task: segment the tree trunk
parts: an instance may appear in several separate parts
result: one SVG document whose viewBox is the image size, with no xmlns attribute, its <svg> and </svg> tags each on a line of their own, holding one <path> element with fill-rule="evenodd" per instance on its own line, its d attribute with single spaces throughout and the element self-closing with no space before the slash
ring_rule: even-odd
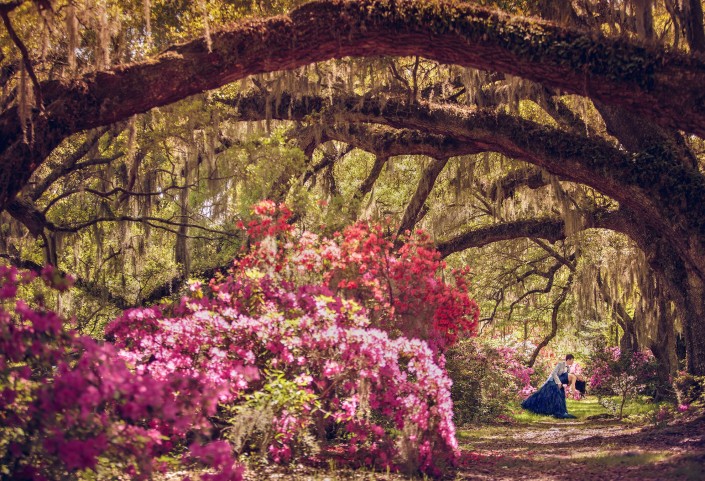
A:
<svg viewBox="0 0 705 481">
<path fill-rule="evenodd" d="M 701 0 L 686 0 L 684 3 L 684 24 L 686 35 L 686 39 L 691 50 L 698 52 L 702 52 L 705 51 L 705 31 L 703 27 L 703 9 Z"/>
<path fill-rule="evenodd" d="M 684 335 L 686 346 L 686 371 L 694 375 L 701 376 L 705 376 L 705 284 L 701 278 L 692 273 L 688 273 L 687 280 L 687 286 L 684 297 L 686 298 L 685 318 L 683 319 Z"/>
<path fill-rule="evenodd" d="M 179 198 L 180 204 L 180 220 L 181 224 L 178 229 L 177 237 L 175 247 L 175 259 L 176 263 L 181 265 L 182 269 L 182 273 L 185 278 L 188 278 L 190 273 L 191 261 L 188 245 L 188 189 L 184 186 L 181 190 Z"/>
<path fill-rule="evenodd" d="M 705 375 L 705 318 L 705 282 L 699 270 L 694 266 L 688 264 L 679 256 L 673 250 L 670 238 L 662 239 L 651 237 L 647 241 L 648 245 L 640 244 L 646 254 L 650 265 L 663 282 L 667 292 L 668 299 L 672 300 L 676 306 L 676 311 L 681 320 L 683 327 L 683 334 L 686 350 L 686 369 L 688 373 L 700 376 Z"/>
<path fill-rule="evenodd" d="M 672 381 L 677 369 L 676 349 L 675 336 L 672 315 L 673 315 L 664 296 L 659 292 L 659 301 L 657 317 L 657 331 L 655 337 L 650 344 L 650 348 L 657 361 L 657 370 L 658 384 L 653 398 L 657 401 L 673 398 Z"/>
<path fill-rule="evenodd" d="M 705 270 L 705 247 L 702 242 L 703 224 L 694 222 L 686 231 L 678 229 L 667 211 L 668 202 L 665 198 L 661 205 L 666 208 L 658 215 L 667 223 L 670 217 L 673 228 L 667 229 L 649 226 L 652 220 L 647 212 L 636 212 L 637 216 L 645 219 L 641 229 L 635 228 L 630 236 L 638 243 L 647 256 L 650 265 L 667 287 L 668 297 L 675 302 L 678 314 L 682 320 L 687 356 L 686 365 L 688 373 L 705 376 Z M 605 121 L 608 132 L 615 136 L 629 150 L 653 153 L 654 157 L 669 164 L 682 166 L 684 175 L 694 175 L 698 172 L 697 159 L 678 131 L 667 129 L 641 119 L 618 107 L 606 106 L 597 101 L 596 106 Z M 690 195 L 687 189 L 682 193 L 686 198 Z M 677 199 L 671 199 L 672 204 L 678 203 Z M 702 23 L 702 10 L 699 17 Z"/>
<path fill-rule="evenodd" d="M 619 325 L 623 330 L 623 334 L 619 342 L 621 352 L 636 352 L 640 350 L 640 347 L 637 340 L 635 331 L 634 330 L 634 326 L 626 323 L 624 323 Z"/>
<path fill-rule="evenodd" d="M 600 272 L 597 273 L 597 283 L 604 301 L 612 308 L 612 316 L 615 321 L 623 330 L 623 334 L 618 343 L 622 353 L 632 353 L 640 350 L 636 330 L 636 324 L 635 320 L 627 311 L 623 305 L 612 297 L 607 286 L 604 281 Z"/>
</svg>

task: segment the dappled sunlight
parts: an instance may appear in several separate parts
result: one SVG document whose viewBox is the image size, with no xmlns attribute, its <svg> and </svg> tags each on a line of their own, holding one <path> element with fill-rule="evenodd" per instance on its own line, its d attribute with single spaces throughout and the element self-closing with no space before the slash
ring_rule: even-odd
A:
<svg viewBox="0 0 705 481">
<path fill-rule="evenodd" d="M 705 455 L 705 417 L 677 423 L 666 428 L 651 428 L 617 421 L 565 420 L 538 419 L 529 421 L 525 416 L 521 421 L 459 430 L 458 435 L 462 451 L 468 457 L 477 459 L 473 472 L 462 474 L 460 479 L 497 479 L 501 480 L 536 479 L 544 480 L 565 479 L 566 473 L 585 479 L 599 479 L 700 480 L 704 472 L 702 461 Z M 688 445 L 689 433 L 698 433 L 692 443 Z M 592 413 L 597 409 L 590 407 L 584 411 Z M 640 410 L 633 405 L 634 412 Z"/>
</svg>

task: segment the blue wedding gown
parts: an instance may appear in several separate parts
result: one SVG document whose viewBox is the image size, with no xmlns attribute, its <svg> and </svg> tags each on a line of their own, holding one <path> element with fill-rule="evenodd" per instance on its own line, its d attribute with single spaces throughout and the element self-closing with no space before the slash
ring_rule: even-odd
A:
<svg viewBox="0 0 705 481">
<path fill-rule="evenodd" d="M 567 412 L 565 396 L 563 387 L 556 384 L 553 378 L 549 378 L 538 391 L 534 392 L 532 395 L 522 402 L 521 407 L 538 414 L 549 415 L 559 418 L 576 418 Z M 564 373 L 558 376 L 562 384 L 568 384 L 568 374 Z"/>
</svg>

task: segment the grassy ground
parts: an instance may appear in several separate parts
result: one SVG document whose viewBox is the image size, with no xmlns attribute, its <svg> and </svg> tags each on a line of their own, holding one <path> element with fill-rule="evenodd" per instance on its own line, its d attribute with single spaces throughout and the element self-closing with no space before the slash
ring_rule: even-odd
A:
<svg viewBox="0 0 705 481">
<path fill-rule="evenodd" d="M 571 399 L 567 399 L 568 412 L 576 416 L 578 420 L 585 420 L 589 417 L 612 414 L 598 402 L 598 398 L 593 396 L 589 396 L 581 401 L 576 401 Z M 645 402 L 644 400 L 633 400 L 625 404 L 623 413 L 625 422 L 628 422 L 635 417 L 643 418 L 659 409 L 659 404 Z M 546 421 L 546 416 L 536 415 L 517 406 L 513 408 L 512 415 L 513 419 L 517 422 L 524 423 L 541 422 Z M 620 399 L 612 396 L 611 400 L 619 405 Z M 574 420 L 563 420 L 555 419 L 555 422 L 574 422 Z M 644 419 L 637 419 L 638 423 Z"/>
</svg>

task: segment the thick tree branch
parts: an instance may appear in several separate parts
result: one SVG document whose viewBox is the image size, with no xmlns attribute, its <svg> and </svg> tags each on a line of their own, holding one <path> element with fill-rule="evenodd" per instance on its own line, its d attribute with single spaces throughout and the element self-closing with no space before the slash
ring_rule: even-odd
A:
<svg viewBox="0 0 705 481">
<path fill-rule="evenodd" d="M 412 230 L 418 221 L 420 212 L 421 212 L 425 202 L 432 190 L 438 176 L 445 167 L 449 158 L 434 159 L 430 161 L 428 166 L 424 169 L 414 194 L 407 205 L 401 222 L 397 232 L 399 234 Z"/>
<path fill-rule="evenodd" d="M 84 193 L 90 194 L 105 199 L 117 194 L 121 194 L 121 201 L 129 196 L 140 197 L 151 197 L 160 196 L 171 190 L 182 190 L 185 188 L 192 188 L 196 184 L 190 184 L 185 186 L 172 185 L 152 192 L 129 191 L 123 188 L 119 187 L 114 188 L 108 191 L 101 191 L 90 188 L 82 188 L 75 190 L 68 190 L 63 192 L 50 200 L 43 208 L 42 214 L 46 214 L 52 207 L 60 201 L 65 199 L 73 195 Z M 55 226 L 49 228 L 56 230 Z M 14 202 L 9 205 L 14 205 Z"/>
<path fill-rule="evenodd" d="M 310 167 L 304 175 L 303 181 L 304 185 L 312 177 L 323 170 L 332 166 L 355 148 L 351 145 L 350 145 L 339 152 L 324 152 L 322 159 L 316 164 Z"/>
<path fill-rule="evenodd" d="M 47 220 L 44 213 L 38 210 L 35 204 L 29 199 L 23 196 L 18 196 L 9 203 L 6 211 L 14 218 L 25 226 L 34 237 L 38 237 L 43 233 L 45 228 L 53 229 L 55 227 L 51 222 Z"/>
<path fill-rule="evenodd" d="M 354 197 L 358 200 L 370 192 L 388 158 L 397 155 L 427 155 L 434 159 L 479 153 L 483 150 L 470 143 L 462 143 L 450 137 L 405 129 L 400 130 L 361 124 L 341 124 L 343 125 L 324 126 L 321 133 L 323 141 L 338 140 L 376 155 L 376 160 L 369 174 Z M 547 185 L 548 181 L 539 169 L 530 167 L 514 170 L 487 188 L 482 189 L 483 194 L 495 202 L 500 198 L 513 196 L 515 191 L 522 186 L 534 189 Z M 313 167 L 313 172 L 309 171 L 304 178 L 304 182 L 313 174 L 327 165 L 325 157 L 320 163 Z M 403 220 L 399 233 L 414 227 Z M 423 203 L 417 205 L 412 200 L 407 209 L 413 204 L 417 215 Z M 424 179 L 430 179 L 425 171 L 421 177 L 420 188 Z M 430 192 L 424 193 L 424 201 Z M 418 214 L 415 223 L 419 220 Z M 433 165 L 429 167 L 433 170 Z"/>
<path fill-rule="evenodd" d="M 472 230 L 443 241 L 437 242 L 436 247 L 441 253 L 442 257 L 473 247 L 480 247 L 498 241 L 522 238 L 536 238 L 545 239 L 552 243 L 566 238 L 564 220 L 557 218 L 546 218 L 544 219 L 534 219 L 500 223 Z M 604 228 L 622 232 L 626 213 L 621 211 L 614 211 L 610 212 L 597 213 L 586 220 L 585 228 Z"/>
<path fill-rule="evenodd" d="M 232 237 L 236 234 L 224 231 L 208 228 L 197 224 L 193 224 L 166 219 L 150 216 L 126 216 L 104 217 L 93 218 L 87 221 L 70 225 L 57 225 L 53 227 L 53 231 L 62 232 L 73 233 L 95 224 L 105 222 L 127 222 L 146 223 L 153 227 L 168 231 L 174 233 L 179 233 L 175 230 L 164 226 L 174 226 L 178 228 L 184 226 L 201 230 L 205 232 Z M 207 237 L 191 236 L 191 238 L 201 238 L 211 240 Z"/>
<path fill-rule="evenodd" d="M 34 70 L 28 50 L 14 29 L 10 20 L 8 10 L 5 8 L 0 8 L 0 16 L 11 39 L 21 53 L 24 68 L 30 78 L 33 85 L 35 97 L 37 111 L 44 112 L 41 86 Z M 15 9 L 17 5 L 7 5 L 11 9 Z"/>
<path fill-rule="evenodd" d="M 680 132 L 673 130 L 665 129 L 658 125 L 650 122 L 645 122 L 641 116 L 635 115 L 623 109 L 596 102 L 595 105 L 605 122 L 608 132 L 617 138 L 626 149 L 635 152 L 651 150 L 669 151 L 674 158 L 690 169 L 697 169 L 698 159 L 685 142 Z"/>
<path fill-rule="evenodd" d="M 419 56 L 443 62 L 518 75 L 566 91 L 588 96 L 609 104 L 617 105 L 664 125 L 705 136 L 705 63 L 701 57 L 690 57 L 658 51 L 623 41 L 595 37 L 588 33 L 489 11 L 469 4 L 404 0 L 315 1 L 292 11 L 289 15 L 254 21 L 244 21 L 227 30 L 211 34 L 209 43 L 203 38 L 172 47 L 155 59 L 90 74 L 69 83 L 50 81 L 40 83 L 47 115 L 33 119 L 37 137 L 31 145 L 23 143 L 15 107 L 0 116 L 0 208 L 4 208 L 9 200 L 24 186 L 33 171 L 64 138 L 76 132 L 116 122 L 158 106 L 169 104 L 190 95 L 218 87 L 253 74 L 296 68 L 314 62 L 349 56 L 393 55 L 398 56 Z"/>
<path fill-rule="evenodd" d="M 589 124 L 576 113 L 567 106 L 563 100 L 559 98 L 558 94 L 550 89 L 544 88 L 543 95 L 538 96 L 535 101 L 560 125 L 575 133 L 582 133 L 593 137 L 598 135 L 594 127 Z"/>
<path fill-rule="evenodd" d="M 533 219 L 495 224 L 482 228 L 475 229 L 446 240 L 437 243 L 436 247 L 441 253 L 442 257 L 473 247 L 480 247 L 494 242 L 525 237 L 539 237 L 554 242 L 565 238 L 565 228 L 563 220 L 558 218 L 550 219 Z"/>
<path fill-rule="evenodd" d="M 258 120 L 267 111 L 276 119 L 302 120 L 313 112 L 325 112 L 331 121 L 368 122 L 389 126 L 417 134 L 391 142 L 398 151 L 412 152 L 406 140 L 411 138 L 417 146 L 426 145 L 425 150 L 417 149 L 417 153 L 436 156 L 446 147 L 448 156 L 491 151 L 534 164 L 563 179 L 591 186 L 641 214 L 651 222 L 661 222 L 660 229 L 671 229 L 670 219 L 676 216 L 689 218 L 685 222 L 705 231 L 705 213 L 697 206 L 705 204 L 705 181 L 699 174 L 672 157 L 670 152 L 663 151 L 634 154 L 621 150 L 604 140 L 546 126 L 507 114 L 492 111 L 474 110 L 419 101 L 412 105 L 395 98 L 383 100 L 354 96 L 334 97 L 331 103 L 325 98 L 313 96 L 294 97 L 284 94 L 276 106 L 267 106 L 267 96 L 257 93 L 232 100 L 243 120 Z M 378 137 L 356 136 L 358 147 L 375 152 L 379 144 Z M 335 133 L 329 132 L 329 136 L 345 142 L 344 129 L 337 129 Z M 680 192 L 684 197 L 675 203 L 671 192 Z M 394 139 L 393 134 L 387 134 L 388 139 Z"/>
<path fill-rule="evenodd" d="M 549 254 L 554 258 L 567 267 L 571 272 L 575 272 L 576 268 L 574 255 L 567 257 L 559 253 L 556 249 L 549 245 L 545 242 L 539 239 L 532 239 L 532 241 Z"/>
<path fill-rule="evenodd" d="M 107 127 L 103 127 L 94 132 L 89 134 L 85 141 L 68 157 L 63 161 L 61 165 L 51 169 L 48 175 L 30 189 L 29 194 L 30 198 L 35 201 L 39 199 L 44 192 L 55 182 L 62 177 L 74 171 L 94 164 L 79 163 L 80 160 L 96 147 L 100 139 L 109 129 Z M 123 153 L 119 153 L 107 158 L 109 162 L 116 159 L 123 155 Z"/>
<path fill-rule="evenodd" d="M 379 125 L 367 125 L 359 124 L 340 124 L 323 126 L 322 134 L 326 140 L 336 140 L 350 144 L 358 148 L 385 158 L 401 155 L 424 155 L 434 158 L 446 158 L 483 152 L 484 150 L 470 143 L 461 141 L 446 135 L 436 134 L 410 129 L 395 129 Z"/>
<path fill-rule="evenodd" d="M 375 183 L 381 174 L 381 172 L 389 159 L 390 158 L 382 155 L 375 155 L 375 161 L 369 173 L 360 186 L 358 190 L 353 196 L 357 199 L 361 199 L 371 191 Z"/>
<path fill-rule="evenodd" d="M 528 362 L 528 367 L 533 367 L 534 364 L 541 350 L 556 336 L 558 329 L 558 315 L 560 307 L 565 301 L 572 285 L 574 277 L 572 273 L 571 273 L 567 282 L 554 302 L 552 307 L 551 316 L 551 331 L 535 348 Z"/>
<path fill-rule="evenodd" d="M 497 181 L 491 184 L 490 187 L 483 192 L 489 199 L 495 202 L 500 199 L 512 197 L 519 187 L 527 187 L 530 189 L 536 189 L 545 186 L 549 183 L 544 174 L 540 170 L 533 167 L 519 169 L 513 170 L 505 176 Z"/>
</svg>

